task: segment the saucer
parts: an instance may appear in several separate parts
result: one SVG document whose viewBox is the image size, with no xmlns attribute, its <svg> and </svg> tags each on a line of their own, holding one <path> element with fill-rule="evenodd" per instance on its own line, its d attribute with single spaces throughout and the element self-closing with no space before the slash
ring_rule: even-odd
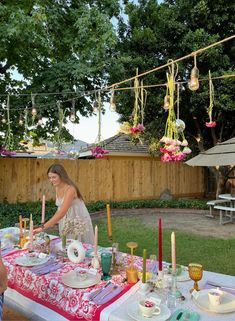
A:
<svg viewBox="0 0 235 321">
<path fill-rule="evenodd" d="M 97 284 L 101 281 L 101 277 L 100 274 L 96 273 L 98 274 L 87 273 L 87 278 L 83 280 L 82 280 L 79 278 L 77 278 L 76 273 L 75 271 L 71 271 L 67 273 L 66 273 L 61 276 L 61 279 L 62 283 L 69 287 L 74 288 L 86 288 Z"/>
<path fill-rule="evenodd" d="M 139 306 L 137 301 L 133 301 L 135 302 L 130 303 L 127 308 L 127 313 L 133 320 L 140 321 L 144 321 L 148 320 L 155 321 L 166 321 L 171 315 L 171 313 L 167 306 L 163 304 L 160 304 L 161 313 L 158 315 L 154 315 L 151 317 L 147 318 L 143 316 L 139 310 Z"/>
<path fill-rule="evenodd" d="M 208 293 L 212 289 L 205 289 L 198 292 L 197 292 L 195 296 L 193 296 L 193 300 L 198 307 L 206 311 L 217 313 L 219 314 L 230 313 L 235 311 L 235 296 L 229 293 L 224 291 L 222 296 L 221 299 L 221 304 L 217 305 L 211 305 L 209 300 Z"/>
</svg>

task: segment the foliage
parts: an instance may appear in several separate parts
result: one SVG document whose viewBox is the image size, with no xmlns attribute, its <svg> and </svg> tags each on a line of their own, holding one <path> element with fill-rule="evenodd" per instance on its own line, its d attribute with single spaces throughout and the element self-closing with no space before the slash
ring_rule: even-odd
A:
<svg viewBox="0 0 235 321">
<path fill-rule="evenodd" d="M 76 98 L 75 112 L 79 111 L 83 116 L 92 114 L 92 108 L 89 101 L 81 94 L 85 91 L 90 91 L 103 86 L 106 82 L 112 49 L 117 41 L 111 19 L 119 14 L 119 4 L 116 0 L 102 1 L 78 1 L 74 0 L 48 1 L 41 0 L 27 1 L 10 1 L 1 1 L 0 10 L 0 38 L 1 42 L 0 53 L 0 94 L 11 94 L 10 105 L 10 117 L 12 121 L 12 129 L 15 137 L 21 139 L 24 135 L 24 127 L 18 125 L 20 115 L 24 113 L 25 107 L 32 107 L 33 103 L 29 96 L 18 96 L 18 94 L 41 93 L 34 96 L 34 102 L 39 114 L 34 117 L 36 121 L 41 117 L 47 117 L 45 126 L 39 126 L 35 129 L 38 137 L 49 138 L 56 135 L 58 127 L 56 100 L 66 101 L 61 108 L 65 111 L 66 122 L 70 113 L 72 98 Z M 66 140 L 71 140 L 71 136 L 65 129 L 63 135 Z M 0 131 L 6 132 L 7 124 L 0 123 Z M 0 118 L 5 116 L 5 110 L 0 108 Z M 62 93 L 59 95 L 46 95 L 42 93 Z M 0 103 L 7 97 L 2 96 Z M 77 123 L 80 117 L 76 116 Z M 4 141 L 0 139 L 0 145 Z M 16 73 L 21 75 L 16 77 Z"/>
</svg>

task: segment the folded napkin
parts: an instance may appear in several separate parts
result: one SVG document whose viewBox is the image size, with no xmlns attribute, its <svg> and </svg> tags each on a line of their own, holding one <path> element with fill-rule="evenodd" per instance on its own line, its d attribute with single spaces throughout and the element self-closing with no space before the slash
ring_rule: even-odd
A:
<svg viewBox="0 0 235 321">
<path fill-rule="evenodd" d="M 198 321 L 200 319 L 200 315 L 197 312 L 188 310 L 186 309 L 178 309 L 174 311 L 174 312 L 169 320 L 170 321 L 179 321 L 183 320 L 192 321 Z M 177 320 L 177 317 L 181 317 L 179 318 Z"/>
<path fill-rule="evenodd" d="M 119 294 L 122 290 L 121 286 L 113 284 L 112 282 L 108 283 L 106 287 L 97 290 L 90 295 L 91 300 L 95 303 L 101 305 L 99 304 L 104 304 L 112 299 Z"/>
<path fill-rule="evenodd" d="M 229 294 L 235 295 L 235 285 L 234 287 L 230 285 L 227 285 L 211 281 L 208 280 L 205 284 L 203 288 L 205 289 L 209 289 L 218 288 L 223 291 L 226 292 L 231 293 Z"/>
<path fill-rule="evenodd" d="M 14 246 L 8 246 L 10 247 L 6 247 L 1 250 L 1 256 L 4 257 L 14 252 L 19 250 L 19 249 L 12 247 Z"/>
<path fill-rule="evenodd" d="M 53 272 L 64 266 L 64 264 L 60 262 L 58 262 L 53 259 L 49 259 L 48 261 L 42 264 L 38 265 L 35 266 L 30 269 L 31 271 L 32 272 L 38 275 L 42 275 L 47 274 L 51 272 Z"/>
</svg>

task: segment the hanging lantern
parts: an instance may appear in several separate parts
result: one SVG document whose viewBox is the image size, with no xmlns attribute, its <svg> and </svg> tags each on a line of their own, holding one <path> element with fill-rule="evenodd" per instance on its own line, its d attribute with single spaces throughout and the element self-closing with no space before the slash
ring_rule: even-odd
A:
<svg viewBox="0 0 235 321">
<path fill-rule="evenodd" d="M 3 120 L 1 120 L 4 125 L 6 123 L 6 119 L 4 115 L 2 119 Z"/>
<path fill-rule="evenodd" d="M 114 95 L 114 90 L 113 88 L 112 93 L 110 99 L 110 103 L 109 108 L 111 112 L 117 111 L 116 110 L 116 105 Z"/>
<path fill-rule="evenodd" d="M 96 99 L 93 103 L 93 110 L 96 114 L 98 111 L 98 103 Z"/>
<path fill-rule="evenodd" d="M 31 111 L 32 115 L 35 116 L 37 115 L 37 110 L 34 106 Z"/>
<path fill-rule="evenodd" d="M 189 89 L 193 91 L 196 91 L 199 87 L 199 69 L 197 68 L 196 59 L 196 55 L 194 55 L 194 66 L 191 72 L 190 79 L 188 83 Z"/>
<path fill-rule="evenodd" d="M 44 125 L 43 124 L 42 116 L 39 116 L 37 124 L 40 126 Z"/>
</svg>

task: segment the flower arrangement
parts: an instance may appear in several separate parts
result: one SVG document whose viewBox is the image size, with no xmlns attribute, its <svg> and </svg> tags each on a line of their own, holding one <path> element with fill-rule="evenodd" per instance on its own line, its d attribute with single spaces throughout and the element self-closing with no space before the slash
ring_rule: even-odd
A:
<svg viewBox="0 0 235 321">
<path fill-rule="evenodd" d="M 119 132 L 127 134 L 131 137 L 131 139 L 137 140 L 137 139 L 139 140 L 142 133 L 145 129 L 144 125 L 140 123 L 135 124 L 137 125 L 132 125 L 128 122 L 123 122 L 120 127 Z"/>
<path fill-rule="evenodd" d="M 216 121 L 210 121 L 205 123 L 206 127 L 210 127 L 211 128 L 216 126 Z"/>
<path fill-rule="evenodd" d="M 4 157 L 11 157 L 16 155 L 16 152 L 15 151 L 11 151 L 5 148 L 0 148 L 0 155 Z"/>
<path fill-rule="evenodd" d="M 93 156 L 96 158 L 102 158 L 104 155 L 109 153 L 108 151 L 104 149 L 100 146 L 99 145 L 91 149 L 92 155 Z"/>
<path fill-rule="evenodd" d="M 160 141 L 160 142 L 164 144 L 163 147 L 160 147 L 160 152 L 164 154 L 161 156 L 161 160 L 165 162 L 174 161 L 179 161 L 183 160 L 186 156 L 187 155 L 191 153 L 191 149 L 188 147 L 188 143 L 186 139 L 183 139 L 183 142 L 178 139 L 172 139 L 165 136 L 163 136 Z"/>
<path fill-rule="evenodd" d="M 78 217 L 74 217 L 76 218 L 68 219 L 66 220 L 61 234 L 65 236 L 70 234 L 75 236 L 75 238 L 79 236 L 81 236 L 87 231 L 88 231 L 87 225 L 87 221 Z"/>
</svg>

